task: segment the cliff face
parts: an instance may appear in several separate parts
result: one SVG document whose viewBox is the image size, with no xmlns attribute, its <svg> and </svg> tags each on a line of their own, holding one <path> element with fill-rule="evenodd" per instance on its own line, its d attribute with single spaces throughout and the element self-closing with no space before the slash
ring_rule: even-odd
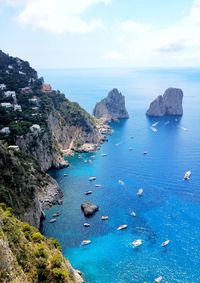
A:
<svg viewBox="0 0 200 283">
<path fill-rule="evenodd" d="M 61 255 L 60 247 L 57 241 L 53 239 L 47 239 L 42 235 L 33 227 L 16 219 L 12 214 L 11 210 L 2 204 L 0 207 L 0 282 L 11 282 L 15 283 L 22 282 L 32 283 L 33 282 L 50 282 L 54 283 L 58 282 L 69 283 L 82 283 L 83 280 L 77 271 L 73 269 L 69 262 Z"/>
<path fill-rule="evenodd" d="M 57 182 L 48 175 L 42 172 L 37 164 L 33 161 L 31 157 L 27 155 L 20 151 L 8 150 L 7 146 L 0 142 L 0 165 L 1 169 L 0 182 L 0 202 L 3 202 L 14 209 L 16 215 L 22 220 L 27 222 L 36 227 L 39 228 L 40 224 L 40 220 L 42 215 L 42 210 L 53 203 L 59 202 L 61 195 Z"/>
<path fill-rule="evenodd" d="M 159 96 L 151 103 L 149 108 L 146 113 L 147 116 L 155 116 L 174 115 L 183 115 L 183 106 L 182 108 L 183 93 L 181 89 L 175 88 L 168 88 L 165 92 L 163 96 Z"/>
<path fill-rule="evenodd" d="M 108 94 L 106 98 L 97 103 L 94 109 L 93 114 L 96 118 L 104 118 L 108 121 L 114 120 L 115 121 L 119 119 L 128 118 L 129 118 L 129 116 L 125 106 L 125 99 L 123 95 L 116 89 L 112 89 Z"/>
</svg>

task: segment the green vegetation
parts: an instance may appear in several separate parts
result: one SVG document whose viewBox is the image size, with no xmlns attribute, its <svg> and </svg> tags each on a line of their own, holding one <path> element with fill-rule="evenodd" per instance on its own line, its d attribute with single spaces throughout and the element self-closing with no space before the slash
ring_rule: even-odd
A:
<svg viewBox="0 0 200 283">
<path fill-rule="evenodd" d="M 30 156 L 20 151 L 16 151 L 8 150 L 6 144 L 3 144 L 0 140 L 0 166 L 1 170 L 0 179 L 0 201 L 5 203 L 9 206 L 13 208 L 16 214 L 20 214 L 24 212 L 31 204 L 34 198 L 36 188 L 41 187 L 45 182 L 45 174 L 41 172 L 37 164 L 33 160 Z"/>
<path fill-rule="evenodd" d="M 54 240 L 46 238 L 38 232 L 35 228 L 30 226 L 29 224 L 23 223 L 18 220 L 13 216 L 9 214 L 10 210 L 5 204 L 1 203 L 0 206 L 0 281 L 3 282 L 52 282 L 63 282 L 70 283 L 75 282 L 73 271 L 66 260 L 65 260 L 60 251 L 54 243 Z"/>
</svg>

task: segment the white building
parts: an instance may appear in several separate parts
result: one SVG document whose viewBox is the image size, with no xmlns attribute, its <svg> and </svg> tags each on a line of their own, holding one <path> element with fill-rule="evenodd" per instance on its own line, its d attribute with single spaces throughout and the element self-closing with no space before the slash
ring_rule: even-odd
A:
<svg viewBox="0 0 200 283">
<path fill-rule="evenodd" d="M 12 98 L 16 97 L 16 95 L 15 91 L 5 91 L 4 94 L 6 97 L 14 97 Z"/>
<path fill-rule="evenodd" d="M 9 127 L 5 127 L 1 129 L 0 132 L 1 133 L 6 134 L 10 134 L 10 130 Z"/>
<path fill-rule="evenodd" d="M 40 132 L 41 131 L 41 127 L 37 124 L 33 124 L 30 128 L 31 132 Z"/>
<path fill-rule="evenodd" d="M 3 102 L 2 101 L 1 106 L 7 108 L 11 108 L 12 106 L 12 104 L 8 102 Z"/>
<path fill-rule="evenodd" d="M 6 85 L 4 84 L 0 84 L 0 88 L 1 90 L 5 90 L 6 89 Z"/>
<path fill-rule="evenodd" d="M 21 105 L 18 104 L 14 104 L 14 110 L 16 111 L 20 111 L 21 113 L 22 110 Z"/>
<path fill-rule="evenodd" d="M 16 151 L 19 151 L 19 146 L 15 145 L 11 145 L 7 147 L 9 148 L 8 149 Z"/>
</svg>

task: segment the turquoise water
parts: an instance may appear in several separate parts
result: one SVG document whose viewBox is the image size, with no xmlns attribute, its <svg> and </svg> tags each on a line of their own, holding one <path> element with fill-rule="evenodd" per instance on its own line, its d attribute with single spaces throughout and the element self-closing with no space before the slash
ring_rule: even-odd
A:
<svg viewBox="0 0 200 283">
<path fill-rule="evenodd" d="M 85 108 L 91 112 L 95 102 L 104 97 L 111 88 L 116 87 L 126 96 L 127 108 L 131 118 L 112 125 L 114 132 L 100 150 L 94 154 L 83 154 L 81 159 L 76 156 L 70 159 L 71 167 L 59 170 L 50 170 L 51 174 L 58 182 L 64 194 L 64 202 L 62 206 L 55 206 L 47 211 L 47 217 L 42 228 L 45 235 L 56 237 L 61 243 L 64 255 L 69 258 L 74 267 L 81 270 L 87 283 L 130 283 L 154 282 L 155 277 L 163 275 L 163 282 L 176 283 L 200 283 L 200 179 L 199 175 L 200 163 L 200 114 L 199 110 L 200 100 L 200 70 L 191 69 L 173 70 L 111 70 L 77 70 L 43 71 L 44 77 L 57 89 L 61 89 L 72 100 L 77 101 Z M 150 101 L 169 86 L 180 87 L 184 90 L 184 116 L 180 118 L 173 117 L 157 118 L 146 118 L 145 113 Z M 80 205 L 85 199 L 99 205 L 100 209 L 93 217 L 86 219 L 80 209 Z M 131 242 L 136 239 L 142 239 L 144 244 L 137 249 L 132 249 Z M 57 211 L 62 212 L 56 223 L 49 224 L 52 214 Z M 183 181 L 183 176 L 186 170 L 191 170 L 192 174 L 190 181 Z M 140 199 L 135 195 L 140 187 L 144 188 L 144 194 Z M 87 246 L 80 246 L 82 239 L 89 239 L 93 242 Z M 122 224 L 128 224 L 128 229 L 121 231 L 116 231 L 117 227 Z M 160 247 L 161 243 L 168 239 L 172 241 L 165 249 Z M 149 126 L 158 121 L 157 132 L 153 132 Z M 97 176 L 96 182 L 89 183 L 88 176 Z M 99 219 L 103 215 L 109 215 L 109 221 L 103 221 Z M 85 197 L 84 192 L 91 189 L 94 193 Z M 90 222 L 91 228 L 82 227 L 84 222 Z M 118 184 L 119 179 L 125 181 L 123 186 Z M 132 211 L 136 211 L 137 217 L 130 216 Z M 85 162 L 95 155 L 91 163 Z M 94 184 L 103 184 L 99 189 Z M 149 151 L 147 155 L 142 154 L 145 150 Z M 102 157 L 101 153 L 106 153 L 107 157 Z M 64 172 L 70 175 L 64 177 Z"/>
</svg>

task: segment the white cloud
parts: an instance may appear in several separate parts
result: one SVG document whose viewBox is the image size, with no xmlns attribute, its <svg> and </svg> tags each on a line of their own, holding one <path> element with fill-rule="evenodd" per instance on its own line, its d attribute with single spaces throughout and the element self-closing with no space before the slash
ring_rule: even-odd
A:
<svg viewBox="0 0 200 283">
<path fill-rule="evenodd" d="M 149 65 L 153 66 L 174 65 L 172 66 L 188 64 L 189 65 L 195 65 L 200 64 L 200 0 L 195 0 L 189 13 L 175 24 L 164 28 L 154 28 L 147 24 L 147 23 L 128 21 L 123 22 L 118 25 L 118 31 L 116 34 L 116 39 L 119 43 L 118 49 L 121 50 L 121 59 L 122 65 L 125 58 L 131 65 Z M 109 59 L 108 55 L 106 59 Z M 110 59 L 112 59 L 111 55 Z"/>
<path fill-rule="evenodd" d="M 7 0 L 7 3 L 18 5 L 19 4 L 23 6 L 22 10 L 16 18 L 16 19 L 20 24 L 29 26 L 35 29 L 41 29 L 50 32 L 60 34 L 67 32 L 85 33 L 102 26 L 102 23 L 100 19 L 85 20 L 82 18 L 82 14 L 91 7 L 98 4 L 102 4 L 107 5 L 112 1 L 110 0 L 48 0 Z"/>
<path fill-rule="evenodd" d="M 117 24 L 116 30 L 123 33 L 143 33 L 150 30 L 151 26 L 149 24 L 135 21 L 127 20 L 122 22 L 121 22 Z"/>
<path fill-rule="evenodd" d="M 106 59 L 113 60 L 117 60 L 122 59 L 123 55 L 123 54 L 117 51 L 111 51 L 113 52 L 109 52 L 105 54 L 104 54 L 103 58 Z"/>
</svg>

